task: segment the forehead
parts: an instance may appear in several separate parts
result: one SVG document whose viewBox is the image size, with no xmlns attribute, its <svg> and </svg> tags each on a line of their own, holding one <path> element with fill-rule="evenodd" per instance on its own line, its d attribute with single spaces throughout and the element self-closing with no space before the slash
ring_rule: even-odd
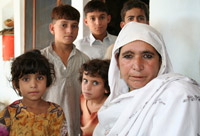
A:
<svg viewBox="0 0 200 136">
<path fill-rule="evenodd" d="M 88 12 L 86 17 L 97 16 L 95 17 L 102 16 L 107 16 L 107 13 L 106 12 L 98 11 L 94 11 L 92 12 Z"/>
<path fill-rule="evenodd" d="M 139 16 L 140 15 L 145 16 L 145 13 L 143 9 L 137 8 L 133 8 L 129 10 L 128 10 L 125 15 L 126 17 L 129 16 Z"/>
<path fill-rule="evenodd" d="M 157 52 L 153 46 L 146 42 L 139 40 L 135 40 L 137 41 L 133 41 L 129 43 L 124 45 L 121 49 L 121 53 L 128 51 L 135 52 L 140 52 L 149 51 L 154 53 L 158 53 Z"/>
<path fill-rule="evenodd" d="M 74 24 L 78 24 L 78 21 L 74 20 L 60 19 L 56 20 L 55 19 L 55 23 L 60 24 L 61 23 Z"/>
<path fill-rule="evenodd" d="M 103 82 L 103 80 L 100 75 L 99 75 L 96 73 L 92 74 L 87 72 L 88 71 L 84 71 L 83 74 L 83 78 L 94 80 L 102 80 Z"/>
</svg>

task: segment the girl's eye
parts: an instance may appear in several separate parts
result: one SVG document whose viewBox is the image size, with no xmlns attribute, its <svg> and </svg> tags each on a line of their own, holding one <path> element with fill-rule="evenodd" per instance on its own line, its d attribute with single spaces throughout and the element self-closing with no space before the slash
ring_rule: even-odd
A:
<svg viewBox="0 0 200 136">
<path fill-rule="evenodd" d="M 83 83 L 87 83 L 89 81 L 87 79 L 83 79 Z"/>
<path fill-rule="evenodd" d="M 29 81 L 29 78 L 27 77 L 22 77 L 21 80 L 25 82 Z"/>
<path fill-rule="evenodd" d="M 42 76 L 38 76 L 37 79 L 38 80 L 43 80 L 44 78 L 44 76 L 40 75 Z"/>
<path fill-rule="evenodd" d="M 93 85 L 98 85 L 100 83 L 96 81 L 95 82 L 94 80 Z"/>
</svg>

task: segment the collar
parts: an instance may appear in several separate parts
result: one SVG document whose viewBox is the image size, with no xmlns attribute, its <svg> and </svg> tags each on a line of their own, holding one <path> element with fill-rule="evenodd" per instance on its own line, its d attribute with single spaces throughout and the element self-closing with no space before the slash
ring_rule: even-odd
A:
<svg viewBox="0 0 200 136">
<path fill-rule="evenodd" d="M 99 40 L 96 40 L 92 33 L 90 33 L 89 37 L 90 41 L 89 39 L 90 43 L 90 47 L 91 46 L 98 44 L 103 42 Z M 111 40 L 110 37 L 111 36 L 107 31 L 107 33 L 106 37 L 104 37 L 103 41 L 106 40 L 110 41 Z"/>
<path fill-rule="evenodd" d="M 69 58 L 75 55 L 76 53 L 76 48 L 74 44 L 73 44 L 71 53 L 70 54 Z M 49 51 L 52 53 L 57 55 L 58 54 L 54 51 L 52 46 L 54 46 L 52 45 L 56 43 L 52 42 L 50 45 Z"/>
</svg>

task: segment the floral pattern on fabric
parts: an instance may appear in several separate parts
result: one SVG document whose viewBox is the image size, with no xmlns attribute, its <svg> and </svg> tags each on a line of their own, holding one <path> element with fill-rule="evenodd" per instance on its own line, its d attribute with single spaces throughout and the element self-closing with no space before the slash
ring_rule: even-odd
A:
<svg viewBox="0 0 200 136">
<path fill-rule="evenodd" d="M 13 136 L 45 136 L 56 136 L 63 135 L 61 136 L 67 135 L 67 129 L 65 117 L 64 113 L 61 107 L 58 105 L 54 103 L 49 102 L 49 107 L 46 113 L 36 114 L 29 112 L 26 110 L 26 106 L 23 105 L 21 100 L 18 100 L 13 103 L 4 109 L 0 114 L 0 123 L 4 124 L 7 128 L 9 130 L 9 134 Z"/>
</svg>

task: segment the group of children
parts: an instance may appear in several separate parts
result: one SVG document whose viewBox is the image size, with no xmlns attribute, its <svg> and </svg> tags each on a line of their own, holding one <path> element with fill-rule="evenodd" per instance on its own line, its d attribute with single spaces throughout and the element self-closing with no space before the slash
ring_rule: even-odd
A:
<svg viewBox="0 0 200 136">
<path fill-rule="evenodd" d="M 111 19 L 104 2 L 97 0 L 91 0 L 84 8 L 85 17 L 84 24 L 90 28 L 91 34 L 73 44 L 78 34 L 78 27 L 80 15 L 78 11 L 73 7 L 69 5 L 61 5 L 53 9 L 51 15 L 52 21 L 49 26 L 49 30 L 54 37 L 54 41 L 47 47 L 40 51 L 36 49 L 31 51 L 29 51 L 16 58 L 12 64 L 11 70 L 13 89 L 23 98 L 14 102 L 3 110 L 0 114 L 0 123 L 5 125 L 11 136 L 12 135 L 50 135 L 55 136 L 62 135 L 77 136 L 80 134 L 84 136 L 92 135 L 94 129 L 98 122 L 97 112 L 106 100 L 110 93 L 108 82 L 108 72 L 110 60 L 104 59 L 106 50 L 110 45 L 111 49 L 117 37 L 107 32 L 107 26 Z M 149 18 L 148 8 L 146 4 L 138 0 L 130 0 L 124 4 L 121 14 L 122 21 L 120 24 L 121 28 L 127 23 L 133 21 L 148 24 Z"/>
</svg>

